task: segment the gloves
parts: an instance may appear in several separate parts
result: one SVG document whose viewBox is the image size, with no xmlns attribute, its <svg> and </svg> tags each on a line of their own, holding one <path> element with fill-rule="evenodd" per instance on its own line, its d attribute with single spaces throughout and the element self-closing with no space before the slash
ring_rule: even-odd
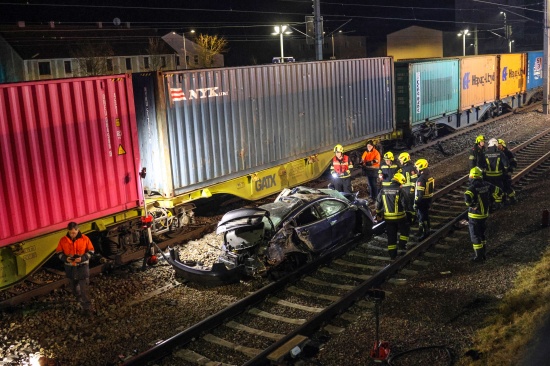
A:
<svg viewBox="0 0 550 366">
<path fill-rule="evenodd" d="M 373 162 L 371 161 L 365 161 L 364 164 L 366 166 L 372 166 L 373 164 Z"/>
</svg>

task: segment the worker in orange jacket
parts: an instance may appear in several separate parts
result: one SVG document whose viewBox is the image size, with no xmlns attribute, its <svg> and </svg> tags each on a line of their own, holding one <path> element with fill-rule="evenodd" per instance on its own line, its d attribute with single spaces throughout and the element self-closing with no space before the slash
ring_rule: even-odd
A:
<svg viewBox="0 0 550 366">
<path fill-rule="evenodd" d="M 366 144 L 367 150 L 363 153 L 360 164 L 367 179 L 367 183 L 369 188 L 369 196 L 372 201 L 376 201 L 378 194 L 378 172 L 380 168 L 380 163 L 381 159 L 379 151 L 375 148 L 372 140 L 368 140 Z"/>
<path fill-rule="evenodd" d="M 64 264 L 66 276 L 68 278 L 70 287 L 73 294 L 80 303 L 83 311 L 85 315 L 91 315 L 92 311 L 88 288 L 89 284 L 89 261 L 94 253 L 94 248 L 89 238 L 80 232 L 77 222 L 70 222 L 67 227 L 68 231 L 66 235 L 61 238 L 56 249 L 56 253 L 60 259 Z"/>
</svg>

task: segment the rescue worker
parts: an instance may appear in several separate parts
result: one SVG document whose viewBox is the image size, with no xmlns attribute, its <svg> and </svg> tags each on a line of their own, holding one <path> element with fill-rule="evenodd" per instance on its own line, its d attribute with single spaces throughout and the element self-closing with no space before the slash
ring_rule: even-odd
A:
<svg viewBox="0 0 550 366">
<path fill-rule="evenodd" d="M 400 171 L 400 169 L 398 165 L 394 163 L 394 156 L 392 152 L 388 150 L 383 156 L 385 164 L 381 165 L 381 166 L 378 172 L 379 179 L 382 183 L 382 186 L 389 185 L 393 177 L 396 173 Z"/>
<path fill-rule="evenodd" d="M 66 235 L 61 238 L 56 249 L 56 253 L 58 257 L 64 264 L 66 276 L 68 278 L 70 288 L 73 294 L 82 306 L 82 310 L 85 315 L 92 315 L 91 301 L 89 295 L 89 260 L 94 253 L 94 248 L 89 238 L 80 232 L 77 222 L 70 222 L 67 227 L 68 231 Z"/>
<path fill-rule="evenodd" d="M 410 154 L 406 152 L 402 152 L 398 157 L 401 167 L 401 172 L 407 181 L 402 185 L 405 189 L 406 212 L 408 220 L 410 224 L 414 223 L 416 220 L 416 212 L 413 208 L 414 204 L 415 192 L 415 186 L 418 175 L 418 172 L 415 165 L 411 162 Z"/>
<path fill-rule="evenodd" d="M 504 192 L 503 201 L 508 200 L 509 203 L 516 203 L 516 193 L 512 186 L 512 174 L 514 169 L 517 168 L 517 161 L 513 152 L 508 149 L 504 140 L 502 139 L 498 139 L 498 149 L 503 152 L 507 159 L 509 164 L 507 172 L 503 179 L 503 190 Z"/>
<path fill-rule="evenodd" d="M 469 169 L 473 168 L 473 167 L 477 166 L 484 171 L 485 169 L 485 161 L 484 157 L 485 147 L 485 135 L 480 135 L 476 137 L 475 144 L 472 149 L 469 156 Z"/>
<path fill-rule="evenodd" d="M 367 150 L 362 154 L 361 161 L 361 165 L 367 179 L 367 183 L 369 188 L 369 196 L 371 201 L 373 202 L 377 199 L 378 193 L 378 171 L 380 167 L 380 155 L 379 151 L 375 148 L 372 140 L 368 140 L 366 144 Z"/>
<path fill-rule="evenodd" d="M 483 180 L 483 173 L 479 167 L 475 167 L 470 170 L 469 178 L 470 178 L 469 186 L 465 192 L 464 196 L 465 202 L 468 207 L 469 232 L 475 255 L 472 260 L 476 262 L 480 262 L 485 261 L 486 257 L 486 236 L 485 238 L 486 223 L 489 213 L 489 208 L 491 201 L 491 185 Z"/>
<path fill-rule="evenodd" d="M 425 159 L 420 159 L 415 162 L 415 166 L 418 172 L 418 176 L 415 187 L 415 195 L 413 208 L 417 213 L 419 228 L 417 236 L 420 242 L 430 235 L 430 224 L 429 211 L 432 199 L 435 189 L 435 182 L 428 169 L 428 161 Z"/>
<path fill-rule="evenodd" d="M 388 240 L 388 254 L 392 260 L 396 258 L 398 253 L 398 244 L 400 250 L 406 250 L 407 242 L 409 238 L 410 226 L 406 216 L 405 207 L 404 193 L 406 189 L 401 186 L 407 181 L 401 173 L 396 173 L 392 178 L 389 185 L 382 186 L 376 201 L 376 210 L 378 219 L 384 219 L 385 221 Z M 398 239 L 398 231 L 399 233 L 399 242 Z"/>
<path fill-rule="evenodd" d="M 348 156 L 343 154 L 344 150 L 343 145 L 337 144 L 333 150 L 335 155 L 332 160 L 331 171 L 335 188 L 337 191 L 347 193 L 352 193 L 351 178 L 351 173 L 350 171 L 353 167 L 352 163 Z"/>
<path fill-rule="evenodd" d="M 484 178 L 491 186 L 491 193 L 494 209 L 500 208 L 502 201 L 504 182 L 504 177 L 506 176 L 508 168 L 508 161 L 504 153 L 498 149 L 498 143 L 497 139 L 493 138 L 489 140 L 488 148 L 485 152 L 486 169 Z"/>
</svg>

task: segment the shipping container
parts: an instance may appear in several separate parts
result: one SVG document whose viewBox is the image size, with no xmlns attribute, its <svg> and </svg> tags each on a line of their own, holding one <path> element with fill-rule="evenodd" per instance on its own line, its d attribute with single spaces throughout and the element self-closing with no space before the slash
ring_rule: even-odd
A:
<svg viewBox="0 0 550 366">
<path fill-rule="evenodd" d="M 535 51 L 527 53 L 527 62 L 528 64 L 527 69 L 527 73 L 526 90 L 532 90 L 543 86 L 543 51 Z"/>
<path fill-rule="evenodd" d="M 69 221 L 83 222 L 139 206 L 142 196 L 139 184 L 139 154 L 131 77 L 124 75 L 120 76 L 54 80 L 0 85 L 0 174 L 2 181 L 0 188 L 0 210 L 3 214 L 3 222 L 0 226 L 0 247 L 65 228 Z"/>
<path fill-rule="evenodd" d="M 156 101 L 156 121 L 151 120 L 153 113 L 137 113 L 140 136 L 146 135 L 155 142 L 140 145 L 142 156 L 149 160 L 145 165 L 157 173 L 146 177 L 144 184 L 149 190 L 161 193 L 166 197 L 176 196 L 194 189 L 207 186 L 332 149 L 335 144 L 347 145 L 375 136 L 394 131 L 393 80 L 393 63 L 391 58 L 344 60 L 185 71 L 163 73 L 159 89 L 160 99 Z M 137 80 L 148 76 L 138 75 L 134 77 L 137 104 L 145 102 L 143 84 L 151 88 L 158 83 L 153 81 Z M 164 167 L 169 167 L 171 171 L 163 171 Z"/>
<path fill-rule="evenodd" d="M 518 54 L 503 54 L 499 55 L 499 80 L 498 99 L 502 99 L 520 94 L 526 91 L 526 68 L 527 58 L 525 53 L 520 53 Z"/>
<path fill-rule="evenodd" d="M 462 82 L 460 92 L 460 110 L 463 111 L 495 101 L 497 94 L 497 78 L 498 60 L 496 55 L 484 55 L 482 56 L 470 56 L 460 58 L 460 79 Z"/>
<path fill-rule="evenodd" d="M 396 117 L 398 126 L 414 126 L 459 112 L 459 76 L 458 59 L 442 59 L 438 60 L 429 60 L 395 62 L 396 102 Z"/>
</svg>

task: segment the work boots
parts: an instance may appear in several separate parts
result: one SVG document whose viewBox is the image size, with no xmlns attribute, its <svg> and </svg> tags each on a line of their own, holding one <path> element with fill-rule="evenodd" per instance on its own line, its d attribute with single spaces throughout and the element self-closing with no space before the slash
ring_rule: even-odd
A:
<svg viewBox="0 0 550 366">
<path fill-rule="evenodd" d="M 484 245 L 482 248 L 478 249 L 474 249 L 475 255 L 472 259 L 473 262 L 479 262 L 477 263 L 484 262 L 486 259 L 486 254 L 485 256 L 486 250 Z"/>
</svg>

